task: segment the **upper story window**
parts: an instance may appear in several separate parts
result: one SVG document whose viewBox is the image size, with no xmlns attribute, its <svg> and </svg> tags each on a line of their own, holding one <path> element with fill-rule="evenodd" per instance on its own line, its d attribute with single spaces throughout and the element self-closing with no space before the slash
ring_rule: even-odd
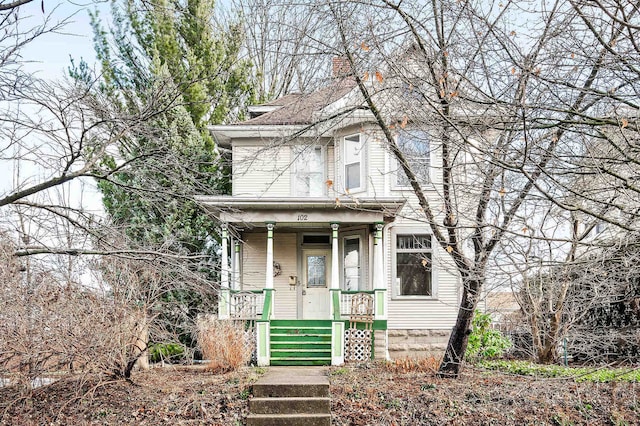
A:
<svg viewBox="0 0 640 426">
<path fill-rule="evenodd" d="M 320 146 L 297 145 L 292 147 L 293 168 L 292 169 L 292 195 L 297 196 L 316 196 L 320 197 L 325 195 L 325 156 L 324 149 Z"/>
<path fill-rule="evenodd" d="M 364 159 L 364 150 L 362 138 L 360 134 L 357 134 L 344 137 L 344 181 L 345 189 L 351 192 L 362 190 L 364 189 L 364 167 L 363 163 Z"/>
<path fill-rule="evenodd" d="M 409 129 L 401 131 L 397 138 L 397 143 L 398 147 L 404 154 L 410 169 L 411 169 L 420 183 L 425 183 L 430 181 L 430 146 L 428 136 L 425 131 L 416 129 Z M 410 183 L 403 168 L 396 161 L 397 165 L 395 186 L 400 187 L 409 187 Z"/>
</svg>

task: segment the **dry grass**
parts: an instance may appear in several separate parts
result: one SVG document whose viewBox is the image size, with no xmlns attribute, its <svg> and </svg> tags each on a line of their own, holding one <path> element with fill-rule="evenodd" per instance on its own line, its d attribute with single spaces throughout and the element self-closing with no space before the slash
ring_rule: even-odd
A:
<svg viewBox="0 0 640 426">
<path fill-rule="evenodd" d="M 440 357 L 430 356 L 429 357 L 416 359 L 406 357 L 388 361 L 383 364 L 383 368 L 388 371 L 394 373 L 421 372 L 426 372 L 433 373 L 437 371 L 441 360 Z"/>
<path fill-rule="evenodd" d="M 227 320 L 221 320 L 209 318 L 201 321 L 198 325 L 198 342 L 203 354 L 204 358 L 209 360 L 208 370 L 216 372 L 222 372 L 233 371 L 247 365 L 251 357 L 250 345 L 246 344 L 246 337 L 243 323 Z"/>
</svg>

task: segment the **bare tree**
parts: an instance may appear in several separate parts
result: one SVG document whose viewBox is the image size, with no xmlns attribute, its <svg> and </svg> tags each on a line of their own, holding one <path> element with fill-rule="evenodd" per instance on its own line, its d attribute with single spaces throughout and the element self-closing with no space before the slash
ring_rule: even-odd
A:
<svg viewBox="0 0 640 426">
<path fill-rule="evenodd" d="M 636 36 L 638 16 L 636 5 L 615 4 L 613 10 L 602 4 L 551 1 L 538 6 L 509 1 L 493 4 L 478 2 L 400 2 L 377 0 L 361 2 L 329 1 L 309 5 L 307 11 L 326 30 L 321 39 L 309 33 L 306 42 L 331 55 L 346 59 L 365 106 L 384 135 L 387 148 L 409 181 L 420 206 L 410 215 L 423 222 L 440 246 L 449 254 L 462 281 L 462 294 L 457 319 L 439 372 L 444 376 L 458 376 L 467 342 L 471 321 L 489 274 L 489 265 L 504 241 L 529 234 L 526 224 L 537 212 L 529 207 L 546 199 L 562 209 L 602 219 L 633 230 L 638 210 L 620 201 L 619 195 L 635 193 L 634 179 L 629 171 L 621 172 L 620 163 L 636 171 L 637 137 L 636 117 L 638 85 Z M 396 132 L 408 125 L 423 129 L 429 136 L 430 149 L 437 161 L 437 184 L 425 183 L 411 156 L 396 143 Z M 579 175 L 586 181 L 601 176 L 615 183 L 608 192 L 595 190 L 595 185 L 579 185 Z M 607 162 L 592 154 L 596 144 L 612 145 L 620 157 L 608 156 Z M 560 239 L 581 239 L 579 233 Z"/>
<path fill-rule="evenodd" d="M 326 52 L 315 44 L 309 42 L 309 38 L 322 37 L 325 32 L 321 21 L 316 20 L 314 14 L 309 14 L 302 4 L 289 4 L 285 7 L 280 7 L 280 2 L 272 0 L 233 0 L 227 14 L 240 14 L 244 26 L 246 53 L 253 63 L 258 100 L 266 101 L 296 92 L 307 92 L 316 87 L 330 76 L 329 64 L 324 59 Z"/>
<path fill-rule="evenodd" d="M 148 366 L 149 350 L 153 344 L 161 346 L 166 343 L 182 344 L 183 358 L 193 357 L 193 349 L 184 343 L 185 333 L 194 340 L 197 332 L 197 315 L 185 311 L 185 305 L 177 302 L 175 298 L 184 297 L 189 292 L 197 292 L 205 303 L 198 304 L 203 313 L 211 312 L 214 308 L 208 301 L 213 301 L 218 289 L 214 286 L 205 271 L 194 271 L 189 264 L 182 259 L 172 259 L 168 256 L 157 255 L 153 258 L 144 258 L 137 255 L 127 257 L 117 256 L 104 256 L 94 264 L 98 282 L 102 283 L 109 295 L 108 301 L 118 307 L 118 311 L 127 315 L 126 321 L 118 321 L 121 331 L 112 335 L 125 340 L 117 342 L 115 346 L 123 349 L 117 354 L 121 357 L 111 364 L 113 374 L 119 377 L 130 378 L 134 367 L 138 365 L 144 368 Z M 130 243 L 122 244 L 131 247 Z"/>
<path fill-rule="evenodd" d="M 611 292 L 615 291 L 612 286 L 606 293 L 602 288 L 594 293 L 586 288 L 585 283 L 577 279 L 574 271 L 596 261 L 603 246 L 594 241 L 592 235 L 596 227 L 594 220 L 580 221 L 576 213 L 563 210 L 548 201 L 540 200 L 534 205 L 529 205 L 527 217 L 513 222 L 521 224 L 524 235 L 502 241 L 493 262 L 499 263 L 494 270 L 500 269 L 522 310 L 522 316 L 518 316 L 518 326 L 513 331 L 525 340 L 531 337 L 531 347 L 518 347 L 519 353 L 527 353 L 539 362 L 546 363 L 555 362 L 558 358 L 558 348 L 569 330 L 586 315 L 590 306 L 597 304 Z"/>
<path fill-rule="evenodd" d="M 33 1 L 34 0 L 18 0 L 14 1 L 4 1 L 0 2 L 0 11 L 9 11 L 17 8 L 20 6 L 24 5 Z M 43 4 L 43 9 L 44 7 L 44 1 Z"/>
<path fill-rule="evenodd" d="M 60 276 L 58 268 L 46 259 L 31 259 L 27 262 L 21 261 L 14 256 L 14 242 L 3 233 L 1 237 L 2 275 L 2 308 L 0 330 L 0 374 L 7 385 L 15 385 L 22 395 L 28 397 L 33 387 L 53 377 L 59 378 L 71 375 L 106 372 L 113 375 L 113 369 L 123 355 L 131 351 L 132 343 L 120 342 L 130 338 L 131 328 L 127 325 L 132 319 L 132 312 L 114 304 L 105 294 L 87 289 L 85 285 Z"/>
<path fill-rule="evenodd" d="M 180 92 L 165 70 L 134 94 L 120 92 L 129 102 L 118 102 L 99 91 L 99 79 L 83 64 L 73 69 L 74 79 L 55 82 L 47 81 L 22 71 L 21 49 L 47 32 L 60 30 L 65 22 L 30 27 L 17 10 L 2 13 L 3 25 L 0 70 L 0 162 L 5 179 L 0 187 L 0 229 L 2 233 L 2 264 L 7 277 L 3 282 L 2 337 L 0 341 L 0 374 L 19 379 L 27 393 L 34 378 L 56 371 L 95 372 L 128 379 L 139 359 L 144 357 L 150 343 L 174 342 L 195 330 L 195 312 L 184 312 L 180 299 L 188 291 L 207 301 L 212 300 L 215 292 L 210 280 L 217 272 L 209 264 L 209 255 L 196 255 L 176 250 L 176 240 L 164 239 L 153 245 L 134 244 L 126 236 L 126 229 L 104 219 L 101 206 L 85 202 L 89 192 L 84 190 L 106 181 L 122 189 L 124 194 L 145 194 L 144 202 L 157 206 L 157 215 L 167 215 L 168 203 L 180 199 L 188 199 L 197 185 L 200 193 L 211 191 L 204 184 L 188 178 L 187 170 L 212 167 L 197 156 L 189 156 L 187 146 L 181 156 L 173 149 L 180 136 L 198 132 L 183 119 L 186 115 Z M 147 179 L 150 170 L 167 181 L 176 182 L 171 192 L 157 180 Z M 140 224 L 140 232 L 154 232 L 150 227 Z M 151 141 L 142 149 L 137 140 Z M 116 175 L 128 175 L 129 180 L 118 179 Z M 211 309 L 210 305 L 203 303 L 201 309 Z M 167 117 L 175 118 L 170 127 Z M 210 238 L 204 244 L 215 245 Z M 175 229 L 165 229 L 170 236 Z"/>
<path fill-rule="evenodd" d="M 574 241 L 565 243 L 577 248 L 567 259 L 550 260 L 551 251 L 535 250 L 537 255 L 519 259 L 518 268 L 522 274 L 514 277 L 513 287 L 524 315 L 521 328 L 517 332 L 523 337 L 531 336 L 531 354 L 537 361 L 546 363 L 558 361 L 563 352 L 568 353 L 576 360 L 586 362 L 619 361 L 636 362 L 638 350 L 638 342 L 636 332 L 639 290 L 638 285 L 638 272 L 635 262 L 636 257 L 637 235 L 621 238 L 605 238 L 601 233 L 597 236 L 587 235 L 584 242 Z M 532 247 L 523 241 L 522 247 Z M 595 234 L 594 230 L 585 234 Z"/>
</svg>

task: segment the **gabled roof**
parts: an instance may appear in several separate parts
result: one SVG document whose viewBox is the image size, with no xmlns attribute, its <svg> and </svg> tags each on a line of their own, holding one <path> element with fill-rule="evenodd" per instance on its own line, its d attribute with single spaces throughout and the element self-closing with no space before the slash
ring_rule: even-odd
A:
<svg viewBox="0 0 640 426">
<path fill-rule="evenodd" d="M 319 112 L 325 107 L 340 99 L 351 91 L 357 85 L 353 79 L 344 79 L 334 82 L 323 88 L 308 94 L 290 94 L 262 105 L 276 108 L 257 117 L 236 124 L 245 126 L 254 125 L 290 125 L 309 124 L 314 121 L 314 115 Z"/>
</svg>

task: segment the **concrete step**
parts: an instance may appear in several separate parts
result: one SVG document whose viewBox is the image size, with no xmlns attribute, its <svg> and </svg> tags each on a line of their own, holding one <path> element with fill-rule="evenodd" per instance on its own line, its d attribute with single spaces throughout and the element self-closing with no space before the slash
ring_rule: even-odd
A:
<svg viewBox="0 0 640 426">
<path fill-rule="evenodd" d="M 272 397 L 276 398 L 281 397 L 307 397 L 316 398 L 329 397 L 329 388 L 328 384 L 320 383 L 290 383 L 255 383 L 253 386 L 253 396 L 259 398 L 267 398 Z"/>
<path fill-rule="evenodd" d="M 316 351 L 320 349 L 324 350 L 331 351 L 331 342 L 310 342 L 282 341 L 271 341 L 271 350 L 296 349 L 304 349 L 308 348 L 312 349 Z"/>
<path fill-rule="evenodd" d="M 280 397 L 276 398 L 270 397 L 255 397 L 249 400 L 249 411 L 253 414 L 330 414 L 331 400 L 327 397 Z"/>
<path fill-rule="evenodd" d="M 246 425 L 249 426 L 331 426 L 331 414 L 265 414 L 251 414 L 247 417 Z"/>
<path fill-rule="evenodd" d="M 313 360 L 306 358 L 272 358 L 270 364 L 272 366 L 327 366 L 331 365 L 331 358 L 321 358 Z"/>
<path fill-rule="evenodd" d="M 271 367 L 264 376 L 253 385 L 253 396 L 249 401 L 249 410 L 251 414 L 246 419 L 247 426 L 276 426 L 280 425 L 289 426 L 331 426 L 331 403 L 329 395 L 329 383 L 326 368 L 310 367 L 288 367 Z"/>
</svg>

